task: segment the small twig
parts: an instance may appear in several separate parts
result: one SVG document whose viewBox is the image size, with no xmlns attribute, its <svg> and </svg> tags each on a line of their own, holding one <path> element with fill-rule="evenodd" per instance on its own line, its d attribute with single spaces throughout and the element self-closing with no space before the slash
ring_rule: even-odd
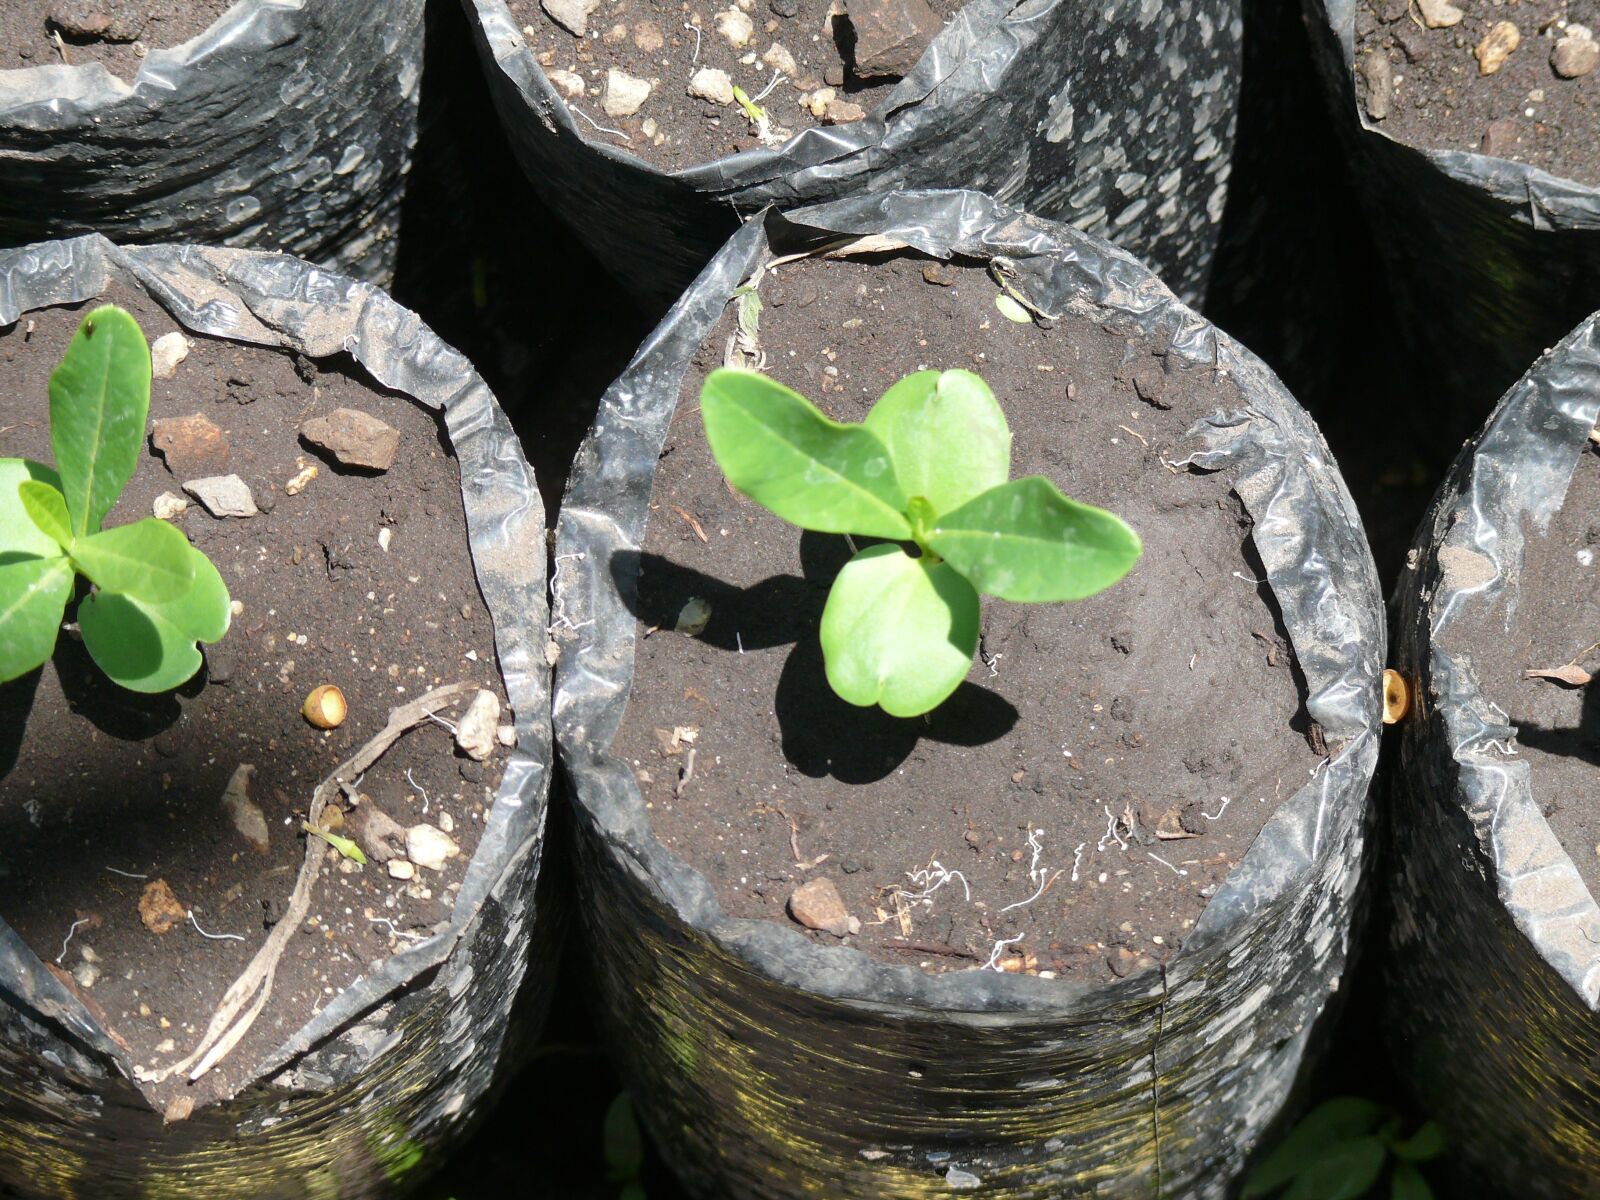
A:
<svg viewBox="0 0 1600 1200">
<path fill-rule="evenodd" d="M 685 789 L 693 777 L 697 751 L 693 746 L 686 750 L 684 765 L 680 772 L 680 776 L 675 786 L 674 792 L 675 798 L 681 798 Z"/>
<path fill-rule="evenodd" d="M 88 922 L 90 918 L 80 918 L 73 922 L 62 944 L 61 952 L 55 959 L 56 964 L 61 964 L 66 956 L 67 949 L 78 928 Z"/>
<path fill-rule="evenodd" d="M 250 963 L 227 990 L 196 1049 L 183 1060 L 157 1072 L 137 1072 L 142 1082 L 159 1083 L 174 1074 L 185 1074 L 191 1082 L 209 1072 L 239 1044 L 263 1010 L 272 991 L 276 971 L 289 943 L 308 915 L 322 849 L 320 842 L 308 837 L 296 884 L 282 916 Z M 432 717 L 435 711 L 478 689 L 476 683 L 468 681 L 443 686 L 391 711 L 387 725 L 316 787 L 307 812 L 309 823 L 319 825 L 326 805 L 338 792 L 342 783 L 365 772 L 406 732 Z"/>
<path fill-rule="evenodd" d="M 976 960 L 978 956 L 968 951 L 935 943 L 898 938 L 890 938 L 886 940 L 893 948 L 948 957 Z"/>
<path fill-rule="evenodd" d="M 701 523 L 691 514 L 679 505 L 671 504 L 671 508 L 689 527 L 700 542 L 708 544 L 709 540 Z"/>
<path fill-rule="evenodd" d="M 1148 448 L 1148 441 L 1140 434 L 1126 425 L 1119 425 L 1117 427 L 1137 439 L 1140 443 Z"/>
<path fill-rule="evenodd" d="M 804 861 L 798 842 L 799 827 L 794 818 L 787 813 L 784 809 L 763 803 L 754 811 L 759 814 L 769 814 L 781 816 L 787 824 L 789 829 L 789 843 L 794 861 L 798 864 Z"/>
<path fill-rule="evenodd" d="M 204 937 L 213 940 L 236 940 L 242 942 L 246 940 L 242 935 L 222 933 L 216 934 L 207 932 L 200 926 L 191 909 L 186 911 L 186 916 L 195 929 Z"/>
<path fill-rule="evenodd" d="M 67 65 L 72 65 L 60 32 L 59 30 L 52 30 L 52 36 L 56 47 L 63 63 Z"/>
</svg>

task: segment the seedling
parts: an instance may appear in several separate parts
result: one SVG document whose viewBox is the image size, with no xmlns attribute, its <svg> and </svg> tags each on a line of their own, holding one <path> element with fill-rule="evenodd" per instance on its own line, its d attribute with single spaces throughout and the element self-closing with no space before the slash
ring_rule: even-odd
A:
<svg viewBox="0 0 1600 1200">
<path fill-rule="evenodd" d="M 932 710 L 955 690 L 969 670 L 979 637 L 980 593 L 1018 602 L 1045 603 L 1081 599 L 1121 580 L 1142 552 L 1138 535 L 1112 513 L 1071 500 L 1042 475 L 1009 481 L 1011 439 L 1005 416 L 982 378 L 964 370 L 916 372 L 890 387 L 859 425 L 834 422 L 801 395 L 759 373 L 725 368 L 711 372 L 701 392 L 702 414 L 711 451 L 732 486 L 799 528 L 888 540 L 861 548 L 839 573 L 825 604 L 820 631 L 828 681 L 839 697 L 859 706 L 879 705 L 893 716 L 916 716 Z"/>
<path fill-rule="evenodd" d="M 1339 1097 L 1325 1102 L 1309 1112 L 1247 1178 L 1242 1194 L 1244 1200 L 1275 1196 L 1282 1200 L 1354 1200 L 1371 1195 L 1382 1177 L 1387 1159 L 1392 1161 L 1386 1193 L 1390 1200 L 1432 1200 L 1432 1192 L 1418 1165 L 1438 1157 L 1445 1149 L 1444 1131 L 1433 1121 L 1424 1122 L 1410 1137 L 1401 1137 L 1401 1117 L 1375 1102 L 1357 1097 Z"/>
<path fill-rule="evenodd" d="M 75 611 L 83 642 L 96 663 L 115 682 L 134 691 L 153 693 L 172 689 L 192 677 L 203 662 L 195 642 L 216 642 L 228 631 L 231 599 L 215 566 L 174 526 L 153 517 L 104 530 L 101 523 L 136 470 L 150 403 L 151 357 L 145 338 L 131 314 L 107 305 L 86 315 L 49 384 L 51 435 L 57 469 L 20 458 L 0 458 L 0 683 L 36 669 L 51 657 L 78 574 L 94 585 Z"/>
</svg>

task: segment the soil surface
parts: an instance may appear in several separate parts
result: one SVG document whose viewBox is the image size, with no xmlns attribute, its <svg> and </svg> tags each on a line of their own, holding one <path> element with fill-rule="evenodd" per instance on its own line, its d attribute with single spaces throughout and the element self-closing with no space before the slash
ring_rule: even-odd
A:
<svg viewBox="0 0 1600 1200">
<path fill-rule="evenodd" d="M 858 121 L 887 96 L 900 77 L 862 77 L 855 69 L 854 40 L 848 19 L 829 15 L 833 0 L 678 0 L 604 0 L 587 18 L 584 38 L 555 21 L 537 0 L 508 0 L 510 11 L 557 89 L 580 114 L 579 123 L 587 132 L 606 139 L 594 123 L 625 135 L 608 139 L 664 170 L 678 170 L 783 140 L 807 127 Z M 689 94 L 690 82 L 698 70 L 721 70 L 769 115 L 771 135 L 765 143 L 737 102 L 708 100 Z M 633 115 L 613 116 L 603 108 L 608 73 L 613 68 L 651 84 L 651 91 Z M 961 0 L 927 0 L 934 19 L 942 25 L 962 7 Z M 585 86 L 582 96 L 562 86 L 563 72 L 577 75 Z M 718 20 L 731 13 L 733 38 L 723 32 Z M 741 17 L 750 22 L 749 40 L 742 42 Z M 785 79 L 766 91 L 780 73 Z"/>
<path fill-rule="evenodd" d="M 1508 631 L 1502 603 L 1463 626 L 1457 644 L 1470 647 L 1484 695 L 1503 709 L 1517 728 L 1518 755 L 1530 764 L 1533 795 L 1594 896 L 1600 897 L 1600 817 L 1593 802 L 1596 769 L 1600 764 L 1600 683 L 1580 688 L 1549 680 L 1524 678 L 1525 670 L 1558 668 L 1576 660 L 1589 671 L 1600 675 L 1600 591 L 1595 587 L 1600 558 L 1600 457 L 1591 450 L 1582 456 L 1561 509 L 1544 537 L 1529 536 L 1523 578 Z"/>
<path fill-rule="evenodd" d="M 64 63 L 78 66 L 98 61 L 112 73 L 129 82 L 137 74 L 149 50 L 175 47 L 206 31 L 231 6 L 234 0 L 0 0 L 0 71 Z"/>
<path fill-rule="evenodd" d="M 11 850 L 0 858 L 0 914 L 129 1047 L 134 1063 L 156 1070 L 190 1053 L 227 988 L 258 950 L 291 894 L 306 848 L 302 825 L 314 787 L 383 727 L 391 710 L 446 682 L 472 681 L 504 698 L 496 666 L 492 620 L 478 593 L 466 540 L 458 471 L 434 414 L 370 381 L 349 359 L 318 361 L 224 341 L 197 339 L 173 378 L 154 382 L 151 417 L 203 413 L 230 439 L 226 468 L 248 483 L 262 512 L 250 518 L 213 518 L 195 503 L 174 521 L 218 567 L 236 605 L 231 630 L 206 652 L 207 667 L 174 694 L 141 698 L 106 681 L 69 630 L 44 669 L 0 688 L 0 835 Z M 371 967 L 446 920 L 503 769 L 503 748 L 480 764 L 460 755 L 447 729 L 429 722 L 408 733 L 367 772 L 360 785 L 361 809 L 381 808 L 402 826 L 445 826 L 462 851 L 438 872 L 420 867 L 406 883 L 375 859 L 362 869 L 328 848 L 302 935 L 291 940 L 268 1004 L 248 1037 L 221 1066 L 192 1088 L 171 1082 L 147 1089 L 158 1106 L 231 1094 L 259 1061 Z M 53 461 L 44 399 L 48 381 L 82 315 L 76 307 L 35 312 L 0 334 L 0 454 Z M 341 407 L 360 409 L 400 431 L 396 463 L 382 475 L 338 467 L 295 435 L 305 422 Z M 156 498 L 195 476 L 172 474 L 148 443 L 136 475 L 105 522 L 108 527 L 149 516 Z M 235 825 L 221 799 L 245 764 L 248 797 L 265 819 L 269 845 L 260 853 Z M 349 718 L 332 732 L 314 729 L 299 713 L 307 692 L 326 682 L 343 689 Z M 178 924 L 162 934 L 146 926 L 139 908 L 145 890 L 163 879 L 178 901 Z M 113 289 L 106 297 L 132 311 L 151 340 L 178 328 L 165 311 L 130 290 Z M 310 465 L 319 471 L 297 496 L 283 487 Z"/>
<path fill-rule="evenodd" d="M 1455 25 L 1429 29 L 1415 0 L 1361 0 L 1356 9 L 1357 89 L 1369 116 L 1379 121 L 1385 132 L 1420 147 L 1482 152 L 1524 163 L 1588 184 L 1600 184 L 1600 160 L 1596 156 L 1594 132 L 1600 122 L 1600 49 L 1586 56 L 1569 46 L 1570 62 L 1588 69 L 1570 79 L 1557 72 L 1551 58 L 1572 24 L 1600 38 L 1600 0 L 1452 0 L 1463 16 Z M 1483 75 L 1477 51 L 1494 28 L 1507 21 L 1516 27 L 1519 42 L 1492 74 Z"/>
<path fill-rule="evenodd" d="M 891 382 L 920 367 L 970 367 L 985 376 L 1005 409 L 1014 438 L 1012 475 L 1048 474 L 1072 497 L 1112 508 L 1142 534 L 1146 551 L 1132 573 L 1114 588 L 1075 605 L 1028 606 L 985 599 L 980 654 L 963 686 L 929 717 L 903 721 L 843 703 L 827 688 L 816 630 L 831 578 L 851 554 L 843 538 L 800 532 L 728 490 L 705 445 L 696 396 L 706 373 L 721 362 L 730 316 L 696 359 L 662 455 L 639 581 L 640 635 L 634 688 L 614 751 L 634 765 L 658 838 L 709 878 L 730 915 L 787 921 L 786 902 L 802 880 L 831 879 L 862 930 L 846 941 L 883 960 L 944 972 L 988 964 L 1099 982 L 1167 959 L 1265 822 L 1319 762 L 1308 740 L 1301 680 L 1248 536 L 1251 523 L 1222 475 L 1167 468 L 1197 418 L 1240 403 L 1234 384 L 1209 370 L 1184 368 L 1157 347 L 1077 319 L 1049 330 L 1004 319 L 993 305 L 998 291 L 984 270 L 900 257 L 867 263 L 806 261 L 782 267 L 764 281 L 760 333 L 770 372 L 842 420 L 859 420 Z M 698 638 L 672 631 L 692 596 L 711 603 L 711 622 Z"/>
</svg>

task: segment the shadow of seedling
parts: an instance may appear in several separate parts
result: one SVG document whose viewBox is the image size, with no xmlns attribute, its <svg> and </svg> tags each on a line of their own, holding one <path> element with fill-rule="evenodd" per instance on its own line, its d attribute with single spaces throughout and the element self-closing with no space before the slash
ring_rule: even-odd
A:
<svg viewBox="0 0 1600 1200">
<path fill-rule="evenodd" d="M 1600 765 L 1600 682 L 1584 685 L 1582 703 L 1578 724 L 1574 727 L 1547 727 L 1513 720 L 1518 730 L 1516 739 L 1521 745 L 1553 755 L 1576 758 L 1591 765 Z M 1551 686 L 1564 687 L 1572 686 L 1558 681 L 1551 681 Z"/>
<path fill-rule="evenodd" d="M 830 587 L 852 552 L 843 536 L 805 532 L 799 541 L 803 577 L 776 575 L 743 589 L 649 553 L 619 552 L 611 560 L 612 577 L 628 607 L 645 626 L 672 630 L 686 602 L 698 596 L 711 606 L 711 618 L 697 640 L 730 654 L 793 644 L 780 676 L 773 701 L 786 759 L 808 777 L 831 776 L 845 783 L 870 783 L 885 777 L 907 759 L 922 740 L 971 747 L 999 740 L 1011 731 L 1019 712 L 1001 696 L 968 680 L 937 709 L 919 718 L 896 718 L 876 707 L 860 708 L 840 699 L 827 682 L 818 629 Z"/>
</svg>

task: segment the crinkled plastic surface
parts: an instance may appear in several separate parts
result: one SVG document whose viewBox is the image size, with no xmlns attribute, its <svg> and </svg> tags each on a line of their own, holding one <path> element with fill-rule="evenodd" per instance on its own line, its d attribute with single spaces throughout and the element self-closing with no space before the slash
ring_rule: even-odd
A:
<svg viewBox="0 0 1600 1200">
<path fill-rule="evenodd" d="M 273 1054 L 238 1096 L 167 1127 L 132 1082 L 133 1065 L 107 1032 L 0 920 L 0 1194 L 92 1200 L 183 1196 L 184 1200 L 355 1200 L 390 1195 L 436 1163 L 541 1018 L 553 977 L 558 914 L 535 889 L 540 873 L 551 757 L 544 512 L 530 467 L 502 410 L 468 362 L 379 289 L 275 253 L 185 247 L 118 248 L 97 235 L 0 252 L 0 324 L 40 307 L 94 298 L 113 280 L 147 291 L 187 329 L 322 358 L 345 350 L 379 382 L 442 414 L 459 466 L 477 582 L 492 616 L 501 673 L 514 714 L 518 740 L 448 922 L 382 964 L 339 996 Z"/>
<path fill-rule="evenodd" d="M 1354 84 L 1354 13 L 1359 0 L 1303 0 L 1313 46 L 1338 127 L 1355 159 L 1357 182 L 1375 229 L 1405 326 L 1404 335 L 1431 387 L 1416 407 L 1423 422 L 1452 441 L 1472 435 L 1495 401 L 1534 360 L 1590 313 L 1600 292 L 1600 188 L 1558 177 L 1534 167 L 1489 155 L 1411 145 L 1390 135 L 1359 107 Z M 1395 336 L 1377 329 L 1373 336 Z"/>
<path fill-rule="evenodd" d="M 1591 1099 L 1600 1087 L 1600 909 L 1545 819 L 1532 788 L 1529 764 L 1515 756 L 1516 729 L 1480 688 L 1470 650 L 1455 624 L 1498 603 L 1514 609 L 1522 586 L 1526 537 L 1549 528 L 1600 413 L 1600 320 L 1600 314 L 1583 322 L 1509 390 L 1476 440 L 1463 451 L 1419 530 L 1414 568 L 1405 572 L 1397 601 L 1398 658 L 1423 705 L 1404 726 L 1395 783 L 1398 876 L 1388 966 L 1391 1042 L 1424 1109 L 1452 1131 L 1450 1159 L 1456 1167 L 1521 1198 L 1592 1196 L 1600 1155 Z"/>
<path fill-rule="evenodd" d="M 1180 6 L 1155 0 L 969 0 L 880 107 L 858 123 L 804 130 L 775 150 L 752 150 L 666 174 L 580 121 L 548 81 L 503 0 L 464 0 L 509 139 L 532 183 L 614 274 L 635 293 L 664 304 L 674 299 L 746 216 L 770 204 L 785 209 L 864 193 L 953 186 L 980 189 L 1043 216 L 1067 221 L 1114 240 L 1150 262 L 1191 302 L 1204 292 L 1225 200 L 1238 96 L 1241 36 L 1240 0 L 1193 0 Z"/>
<path fill-rule="evenodd" d="M 400 201 L 416 138 L 425 0 L 239 0 L 203 34 L 174 48 L 151 50 L 130 84 L 95 63 L 0 71 L 0 245 L 13 246 L 97 231 L 122 243 L 187 242 L 280 250 L 381 283 L 392 273 Z"/>
<path fill-rule="evenodd" d="M 696 1195 L 918 1199 L 963 1190 L 991 1198 L 1222 1196 L 1285 1099 L 1345 964 L 1370 830 L 1367 793 L 1377 756 L 1385 622 L 1376 577 L 1356 510 L 1314 425 L 1264 365 L 1177 300 L 1145 267 L 1100 240 L 1013 211 L 974 192 L 918 192 L 867 196 L 747 223 L 716 256 L 605 395 L 560 512 L 552 614 L 561 648 L 554 707 L 558 744 L 577 798 L 582 907 L 624 1070 L 665 1153 Z M 634 662 L 635 618 L 609 567 L 638 553 L 646 525 L 656 463 L 689 364 L 736 289 L 771 249 L 789 251 L 840 236 L 883 235 L 932 255 L 1008 256 L 1014 284 L 1042 311 L 1073 314 L 1164 343 L 1190 368 L 1230 371 L 1249 404 L 1203 421 L 1192 431 L 1193 463 L 1227 473 L 1255 521 L 1253 536 L 1309 685 L 1308 707 L 1338 751 L 1273 817 L 1169 964 L 1108 985 L 1072 984 L 977 970 L 937 975 L 877 962 L 855 949 L 818 947 L 785 925 L 725 916 L 708 881 L 656 842 L 631 767 L 608 753 L 627 702 Z"/>
</svg>

